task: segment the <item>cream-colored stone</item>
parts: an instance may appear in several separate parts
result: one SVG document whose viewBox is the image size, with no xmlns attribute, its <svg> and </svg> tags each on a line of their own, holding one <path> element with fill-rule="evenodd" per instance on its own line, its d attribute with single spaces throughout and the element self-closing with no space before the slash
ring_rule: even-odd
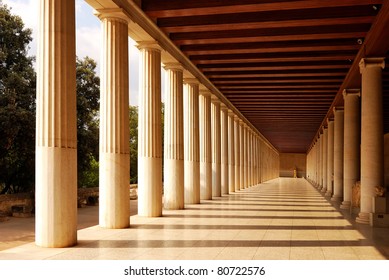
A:
<svg viewBox="0 0 389 280">
<path fill-rule="evenodd" d="M 240 175 L 240 142 L 241 136 L 240 138 L 241 131 L 240 126 L 240 122 L 239 118 L 235 115 L 234 124 L 234 141 L 235 161 L 235 191 L 236 191 L 240 190 L 241 186 Z"/>
<path fill-rule="evenodd" d="M 197 80 L 191 79 L 189 80 L 185 79 L 184 82 L 184 125 L 184 183 L 185 195 L 184 193 L 185 204 L 196 204 L 200 203 L 200 176 L 199 153 L 199 85 Z"/>
<path fill-rule="evenodd" d="M 221 194 L 228 194 L 229 190 L 229 185 L 228 187 L 229 181 L 229 163 L 228 159 L 229 155 L 228 144 L 229 139 L 228 134 L 228 111 L 227 107 L 223 104 L 221 104 L 221 117 L 220 115 L 221 123 Z"/>
<path fill-rule="evenodd" d="M 240 188 L 241 190 L 246 188 L 245 181 L 245 176 L 246 178 L 245 171 L 246 166 L 245 157 L 245 134 L 244 123 L 241 119 L 240 121 L 240 134 L 239 132 L 240 140 Z"/>
<path fill-rule="evenodd" d="M 39 12 L 39 38 L 37 58 L 37 88 L 36 111 L 36 188 L 35 192 L 36 202 L 36 233 L 35 238 L 37 246 L 48 247 L 68 247 L 77 244 L 77 160 L 76 101 L 75 44 L 75 1 L 53 0 L 40 1 Z"/>
<path fill-rule="evenodd" d="M 234 113 L 230 110 L 228 110 L 228 193 L 233 193 L 235 190 L 235 173 L 236 175 L 235 166 L 236 161 L 235 158 L 236 153 L 235 150 L 235 128 Z"/>
<path fill-rule="evenodd" d="M 374 191 L 375 187 L 384 185 L 384 157 L 383 118 L 382 95 L 382 70 L 385 66 L 385 62 L 384 58 L 363 58 L 360 63 L 360 69 L 362 76 L 362 89 L 361 100 L 362 104 L 361 119 L 361 207 L 357 222 L 369 224 L 370 214 L 375 212 L 372 206 L 372 199 L 375 195 Z"/>
<path fill-rule="evenodd" d="M 344 141 L 343 143 L 344 136 L 343 132 L 344 126 L 344 112 L 343 108 L 335 108 L 334 111 L 334 188 L 333 192 L 332 201 L 343 201 L 343 151 Z"/>
<path fill-rule="evenodd" d="M 141 42 L 137 45 L 140 51 L 140 66 L 139 72 L 140 80 L 139 84 L 140 88 L 139 104 L 138 135 L 139 139 L 138 144 L 138 215 L 148 217 L 158 217 L 162 215 L 162 145 L 161 100 L 161 50 L 155 42 Z"/>
<path fill-rule="evenodd" d="M 200 200 L 208 200 L 212 199 L 212 158 L 211 135 L 211 93 L 207 90 L 203 90 L 205 91 L 200 91 L 199 100 L 199 118 L 200 160 Z"/>
<path fill-rule="evenodd" d="M 343 193 L 343 201 L 340 207 L 343 209 L 349 209 L 351 204 L 352 194 L 352 187 L 360 178 L 360 139 L 361 135 L 360 130 L 360 90 L 356 88 L 356 90 L 343 90 L 344 104 L 344 174 L 343 184 L 344 186 Z"/>
<path fill-rule="evenodd" d="M 183 109 L 183 69 L 181 65 L 177 63 L 175 64 L 165 64 L 166 74 L 165 109 L 164 124 L 165 126 L 164 133 L 164 209 L 184 209 L 184 154 Z"/>
<path fill-rule="evenodd" d="M 333 192 L 333 185 L 334 165 L 334 120 L 329 118 L 328 123 L 328 130 L 327 151 L 327 190 L 325 195 L 329 197 L 331 197 Z"/>
<path fill-rule="evenodd" d="M 323 193 L 326 193 L 327 189 L 327 177 L 328 179 L 327 170 L 328 170 L 327 163 L 327 150 L 328 132 L 328 128 L 324 128 L 323 131 L 323 146 L 322 163 L 322 167 L 323 181 L 323 185 L 321 189 L 322 194 Z"/>
<path fill-rule="evenodd" d="M 221 137 L 220 106 L 220 101 L 216 97 L 212 96 L 211 111 L 211 137 L 212 169 L 212 196 L 217 197 L 221 197 Z"/>
</svg>

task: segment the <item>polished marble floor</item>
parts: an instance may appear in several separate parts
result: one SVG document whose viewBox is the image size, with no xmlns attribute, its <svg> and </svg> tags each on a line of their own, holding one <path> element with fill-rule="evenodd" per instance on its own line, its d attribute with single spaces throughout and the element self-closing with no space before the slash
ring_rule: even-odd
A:
<svg viewBox="0 0 389 280">
<path fill-rule="evenodd" d="M 135 215 L 131 217 L 131 228 L 119 230 L 103 229 L 97 226 L 89 227 L 78 231 L 78 245 L 71 248 L 50 249 L 40 248 L 32 243 L 0 251 L 0 259 L 122 259 L 145 260 L 229 260 L 233 259 L 246 260 L 264 259 L 269 260 L 356 260 L 360 259 L 379 260 L 389 260 L 389 228 L 374 228 L 353 223 L 355 218 L 339 210 L 338 206 L 331 203 L 304 179 L 279 178 L 238 192 L 208 201 L 203 201 L 198 205 L 187 205 L 185 210 L 164 210 L 162 218 L 146 218 Z"/>
</svg>

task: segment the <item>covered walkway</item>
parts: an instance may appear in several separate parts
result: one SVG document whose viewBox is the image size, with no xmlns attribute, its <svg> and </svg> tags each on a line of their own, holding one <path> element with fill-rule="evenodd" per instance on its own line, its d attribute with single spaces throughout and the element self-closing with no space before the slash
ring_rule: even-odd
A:
<svg viewBox="0 0 389 280">
<path fill-rule="evenodd" d="M 166 259 L 174 260 L 197 259 L 203 260 L 214 259 L 311 259 L 322 260 L 389 259 L 389 229 L 375 228 L 355 223 L 355 217 L 350 217 L 347 212 L 342 211 L 326 199 L 320 192 L 304 179 L 279 178 L 212 200 L 205 200 L 198 204 L 186 205 L 186 210 L 163 210 L 163 217 L 148 218 L 136 216 L 131 216 L 131 227 L 127 229 L 106 229 L 96 226 L 84 229 L 78 231 L 78 245 L 70 248 L 42 248 L 31 243 L 0 252 L 0 259 L 152 259 L 157 260 Z"/>
</svg>

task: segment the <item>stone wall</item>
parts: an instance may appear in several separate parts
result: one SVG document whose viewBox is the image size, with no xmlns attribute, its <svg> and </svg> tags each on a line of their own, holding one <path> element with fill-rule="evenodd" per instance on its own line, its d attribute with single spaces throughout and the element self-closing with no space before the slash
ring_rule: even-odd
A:
<svg viewBox="0 0 389 280">
<path fill-rule="evenodd" d="M 12 208 L 13 206 L 22 205 L 27 206 L 33 208 L 34 202 L 34 195 L 31 193 L 20 193 L 16 194 L 12 194 L 0 195 L 0 213 L 11 216 L 12 214 Z"/>
<path fill-rule="evenodd" d="M 0 195 L 0 212 L 1 216 L 12 216 L 16 206 L 24 206 L 24 208 L 30 209 L 34 212 L 34 193 L 20 193 L 18 194 L 12 194 Z M 78 188 L 78 207 L 84 207 L 87 205 L 98 205 L 99 197 L 99 187 L 93 188 Z M 130 199 L 135 201 L 138 197 L 137 192 L 137 184 L 130 184 Z M 14 210 L 11 208 L 14 207 Z"/>
<path fill-rule="evenodd" d="M 306 177 L 306 154 L 285 153 L 281 153 L 279 159 L 280 157 L 280 172 L 279 176 L 282 177 L 293 177 L 294 169 L 297 168 L 297 177 L 302 178 L 302 177 Z"/>
</svg>

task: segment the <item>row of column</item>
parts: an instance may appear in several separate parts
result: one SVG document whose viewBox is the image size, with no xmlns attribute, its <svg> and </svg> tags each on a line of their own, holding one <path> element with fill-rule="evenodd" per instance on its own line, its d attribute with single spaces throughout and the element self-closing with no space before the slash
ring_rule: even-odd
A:
<svg viewBox="0 0 389 280">
<path fill-rule="evenodd" d="M 140 86 L 138 138 L 138 215 L 152 217 L 162 216 L 162 192 L 164 191 L 164 207 L 168 209 L 182 209 L 185 203 L 199 203 L 201 199 L 207 199 L 240 190 L 278 176 L 278 154 L 230 110 L 208 91 L 199 91 L 199 82 L 195 79 L 183 79 L 183 67 L 177 63 L 166 63 L 167 89 L 165 113 L 164 156 L 164 187 L 162 183 L 161 73 L 161 49 L 156 42 L 140 42 L 138 46 L 140 53 Z M 75 0 L 47 0 L 40 1 L 39 26 L 40 39 L 38 47 L 36 171 L 36 244 L 45 247 L 66 247 L 77 243 L 77 149 L 76 126 L 75 39 Z M 119 8 L 97 11 L 102 24 L 102 38 L 99 163 L 100 182 L 99 225 L 106 228 L 124 228 L 129 226 L 129 136 L 128 113 L 129 103 L 128 18 Z"/>
<path fill-rule="evenodd" d="M 327 119 L 327 126 L 323 127 L 320 135 L 307 156 L 308 178 L 332 200 L 341 202 L 341 209 L 350 209 L 352 200 L 352 187 L 357 181 L 361 180 L 361 203 L 360 212 L 357 218 L 357 222 L 369 224 L 370 214 L 375 212 L 373 200 L 375 196 L 375 188 L 379 186 L 384 187 L 384 147 L 382 93 L 382 70 L 384 66 L 384 58 L 363 58 L 360 63 L 360 71 L 362 76 L 361 93 L 359 89 L 345 89 L 343 93 L 344 101 L 344 107 L 334 107 L 334 118 Z"/>
</svg>

